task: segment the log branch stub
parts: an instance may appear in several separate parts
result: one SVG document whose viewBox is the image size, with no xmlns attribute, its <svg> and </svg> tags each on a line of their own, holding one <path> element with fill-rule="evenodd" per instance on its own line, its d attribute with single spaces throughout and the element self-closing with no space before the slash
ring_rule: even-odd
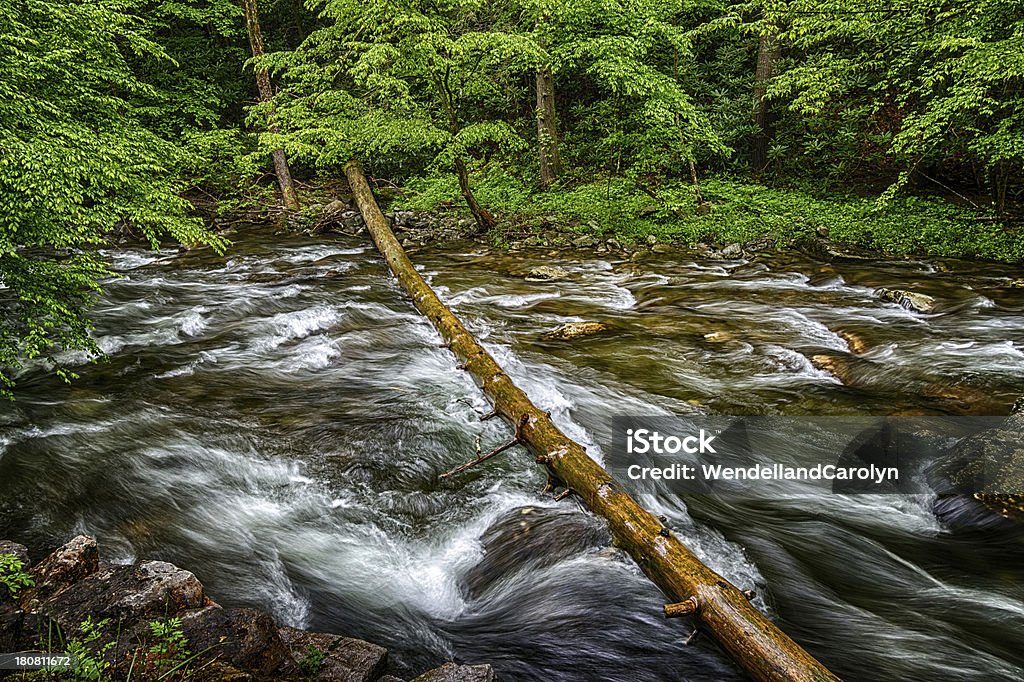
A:
<svg viewBox="0 0 1024 682">
<path fill-rule="evenodd" d="M 665 617 L 668 618 L 676 618 L 695 614 L 699 608 L 698 600 L 693 596 L 683 601 L 675 603 L 665 604 L 663 608 Z"/>
</svg>

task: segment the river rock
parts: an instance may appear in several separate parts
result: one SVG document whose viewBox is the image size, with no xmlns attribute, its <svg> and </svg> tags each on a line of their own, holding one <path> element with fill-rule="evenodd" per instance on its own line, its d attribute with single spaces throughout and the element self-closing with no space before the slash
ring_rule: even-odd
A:
<svg viewBox="0 0 1024 682">
<path fill-rule="evenodd" d="M 738 243 L 730 243 L 721 250 L 721 256 L 726 259 L 734 259 L 742 256 L 742 246 Z"/>
<path fill-rule="evenodd" d="M 557 328 L 542 335 L 542 339 L 548 341 L 559 341 L 572 340 L 581 337 L 594 335 L 606 331 L 608 327 L 606 324 L 599 322 L 573 322 L 564 324 Z"/>
<path fill-rule="evenodd" d="M 372 682 L 379 679 L 387 663 L 387 649 L 361 640 L 331 634 L 310 632 L 289 627 L 281 627 L 278 632 L 296 661 L 301 661 L 313 650 L 324 654 L 323 662 L 317 674 L 311 679 L 323 682 L 330 680 L 343 680 L 347 682 Z"/>
<path fill-rule="evenodd" d="M 669 253 L 673 251 L 672 247 L 670 245 L 662 243 L 657 243 L 651 247 L 652 253 L 656 253 L 661 254 Z"/>
<path fill-rule="evenodd" d="M 115 630 L 121 623 L 125 635 L 135 628 L 144 631 L 149 620 L 175 614 L 184 610 L 200 608 L 208 603 L 201 584 L 193 574 L 165 562 L 151 561 L 133 565 L 104 565 L 91 574 L 47 598 L 40 598 L 39 592 L 29 591 L 19 601 L 29 611 L 52 614 L 65 631 L 74 632 L 87 617 L 92 617 L 94 621 L 110 618 L 111 622 L 107 629 Z"/>
<path fill-rule="evenodd" d="M 341 216 L 343 212 L 347 211 L 350 207 L 345 202 L 338 200 L 334 200 L 325 205 L 320 212 L 321 220 L 328 221 L 337 220 Z"/>
<path fill-rule="evenodd" d="M 879 288 L 874 292 L 881 300 L 897 304 L 908 310 L 924 314 L 933 312 L 935 304 L 935 299 L 927 295 L 909 291 L 897 289 Z"/>
<path fill-rule="evenodd" d="M 597 239 L 592 236 L 588 235 L 583 235 L 572 240 L 572 244 L 577 247 L 582 248 L 590 247 L 594 246 L 598 243 Z"/>
<path fill-rule="evenodd" d="M 871 347 L 866 340 L 857 333 L 849 330 L 839 330 L 835 333 L 842 338 L 847 344 L 851 352 L 857 355 L 861 355 Z"/>
<path fill-rule="evenodd" d="M 13 542 L 4 540 L 0 542 L 0 555 L 12 555 L 22 562 L 23 566 L 27 567 L 30 562 L 27 548 L 23 545 Z M 0 591 L 0 596 L 2 596 L 2 591 Z"/>
<path fill-rule="evenodd" d="M 35 587 L 20 594 L 20 599 L 44 601 L 64 590 L 71 585 L 95 573 L 99 567 L 99 553 L 95 537 L 80 535 L 70 541 L 33 567 L 30 572 L 35 582 Z"/>
<path fill-rule="evenodd" d="M 183 632 L 193 653 L 210 650 L 218 660 L 238 669 L 249 671 L 261 676 L 283 677 L 294 671 L 295 664 L 272 618 L 267 613 L 251 608 L 226 608 L 213 604 L 180 615 Z"/>
<path fill-rule="evenodd" d="M 567 270 L 558 266 L 541 265 L 531 268 L 526 274 L 525 279 L 528 281 L 556 281 L 568 278 L 570 274 Z"/>
<path fill-rule="evenodd" d="M 412 682 L 494 682 L 496 678 L 493 668 L 489 665 L 460 665 L 453 663 L 448 663 L 415 678 Z"/>
<path fill-rule="evenodd" d="M 1020 439 L 1024 427 L 1024 413 L 1009 415 L 1000 425 L 960 441 L 947 456 L 928 470 L 929 480 L 939 496 L 934 506 L 934 511 L 940 519 L 954 527 L 986 528 L 999 527 L 1010 521 L 1016 530 L 1024 529 L 1024 442 Z"/>
</svg>

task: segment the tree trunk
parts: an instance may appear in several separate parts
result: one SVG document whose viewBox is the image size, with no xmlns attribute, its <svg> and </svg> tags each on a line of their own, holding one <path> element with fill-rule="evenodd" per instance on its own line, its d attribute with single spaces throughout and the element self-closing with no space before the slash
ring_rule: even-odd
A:
<svg viewBox="0 0 1024 682">
<path fill-rule="evenodd" d="M 768 151 L 773 135 L 773 120 L 766 94 L 768 83 L 774 74 L 775 65 L 780 55 L 780 43 L 777 30 L 760 35 L 756 69 L 754 93 L 754 114 L 755 134 L 752 147 L 751 162 L 755 173 L 761 173 L 768 164 Z"/>
<path fill-rule="evenodd" d="M 745 594 L 706 566 L 665 527 L 621 488 L 603 468 L 588 456 L 584 448 L 564 435 L 543 411 L 538 409 L 438 298 L 407 257 L 379 209 L 357 162 L 351 161 L 345 170 L 355 199 L 374 242 L 417 308 L 432 322 L 454 354 L 492 400 L 495 412 L 515 428 L 517 441 L 527 447 L 551 475 L 607 521 L 618 546 L 630 554 L 642 570 L 665 593 L 672 604 L 666 610 L 666 615 L 691 615 L 716 636 L 717 640 L 756 680 L 774 681 L 829 682 L 838 679 L 751 605 Z"/>
<path fill-rule="evenodd" d="M 553 77 L 550 68 L 545 67 L 536 69 L 536 94 L 537 104 L 536 109 L 541 185 L 546 188 L 550 186 L 561 173 L 561 166 L 557 128 Z"/>
<path fill-rule="evenodd" d="M 242 0 L 250 46 L 253 56 L 257 61 L 254 71 L 261 102 L 272 103 L 273 93 L 269 75 L 265 69 L 257 62 L 264 54 L 264 49 L 259 21 L 257 0 Z M 277 148 L 272 151 L 272 160 L 285 207 L 290 210 L 300 210 L 297 194 L 283 148 Z M 272 133 L 276 133 L 280 130 L 274 122 L 274 111 L 272 107 L 268 113 L 268 130 Z"/>
<path fill-rule="evenodd" d="M 464 160 L 457 157 L 454 163 L 457 174 L 461 192 L 470 210 L 479 229 L 485 232 L 489 231 L 495 227 L 495 221 L 492 215 L 478 203 L 470 187 L 468 169 Z"/>
</svg>

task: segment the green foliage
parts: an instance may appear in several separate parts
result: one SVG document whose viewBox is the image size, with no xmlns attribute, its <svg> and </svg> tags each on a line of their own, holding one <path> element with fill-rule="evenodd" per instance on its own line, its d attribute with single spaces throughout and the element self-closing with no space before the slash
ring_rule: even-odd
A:
<svg viewBox="0 0 1024 682">
<path fill-rule="evenodd" d="M 703 183 L 704 195 L 711 207 L 710 215 L 698 213 L 692 186 L 679 180 L 663 184 L 655 199 L 627 179 L 609 176 L 554 193 L 539 193 L 522 180 L 505 173 L 492 172 L 480 178 L 477 192 L 501 211 L 515 216 L 518 223 L 575 225 L 578 231 L 615 236 L 624 242 L 643 242 L 647 235 L 690 245 L 702 242 L 711 244 L 746 243 L 768 239 L 781 247 L 817 235 L 819 230 L 828 229 L 830 239 L 838 243 L 884 252 L 894 256 L 968 257 L 1015 262 L 1024 262 L 1024 236 L 993 220 L 979 220 L 973 211 L 936 198 L 900 197 L 880 204 L 876 199 L 837 194 L 834 189 L 824 192 L 822 187 L 772 187 L 726 176 L 711 177 Z M 444 176 L 435 176 L 410 183 L 400 207 L 428 211 L 452 205 L 458 189 Z"/>
<path fill-rule="evenodd" d="M 832 0 L 827 3 L 795 0 L 769 8 L 763 20 L 784 27 L 783 37 L 795 51 L 795 58 L 771 86 L 772 95 L 802 117 L 810 133 L 807 142 L 818 140 L 820 152 L 870 162 L 872 155 L 882 157 L 900 171 L 894 190 L 921 174 L 927 181 L 939 183 L 927 173 L 983 172 L 998 210 L 1005 209 L 1007 176 L 1024 162 L 1024 4 L 1019 0 L 970 0 L 954 3 L 932 0 L 903 3 Z M 835 143 L 824 143 L 827 134 Z"/>
<path fill-rule="evenodd" d="M 22 589 L 33 586 L 35 584 L 30 574 L 24 571 L 24 564 L 18 557 L 12 554 L 0 554 L 0 585 L 6 586 L 9 594 L 14 595 Z"/>
<path fill-rule="evenodd" d="M 103 279 L 111 275 L 103 259 L 93 251 L 114 228 L 130 231 L 156 246 L 165 235 L 185 243 L 207 243 L 221 249 L 226 243 L 205 231 L 198 220 L 188 217 L 190 207 L 179 195 L 184 187 L 173 169 L 182 163 L 181 149 L 146 125 L 147 112 L 140 103 L 157 95 L 153 87 L 136 76 L 128 62 L 135 59 L 167 60 L 166 51 L 150 39 L 139 18 L 129 12 L 141 3 L 110 4 L 102 0 L 13 0 L 0 9 L 0 227 L 0 296 L 5 300 L 0 315 L 0 389 L 13 385 L 9 368 L 17 368 L 24 359 L 45 358 L 66 378 L 54 355 L 60 349 L 98 350 L 89 336 L 88 308 Z"/>
<path fill-rule="evenodd" d="M 553 4 L 548 21 L 542 25 L 555 70 L 562 80 L 571 79 L 575 90 L 584 94 L 572 108 L 571 116 L 577 124 L 569 148 L 570 154 L 587 154 L 576 158 L 592 165 L 652 181 L 666 174 L 685 172 L 685 163 L 698 157 L 715 158 L 730 152 L 693 96 L 696 66 L 686 23 L 694 8 L 694 3 L 676 3 L 653 0 L 582 0 Z"/>
<path fill-rule="evenodd" d="M 186 638 L 183 632 L 181 619 L 176 618 L 152 621 L 148 624 L 153 641 L 149 648 L 149 652 L 153 657 L 152 663 L 158 673 L 168 674 L 173 670 L 179 668 L 187 662 L 191 656 Z"/>
<path fill-rule="evenodd" d="M 475 0 L 454 0 L 440 4 L 392 1 L 324 0 L 315 3 L 327 25 L 312 33 L 296 52 L 267 58 L 279 70 L 287 68 L 285 86 L 276 106 L 283 126 L 291 133 L 285 140 L 286 148 L 296 157 L 335 171 L 351 158 L 358 157 L 369 167 L 405 177 L 429 168 L 449 171 L 455 159 L 485 161 L 521 153 L 526 145 L 515 127 L 504 116 L 515 103 L 515 79 L 542 59 L 542 52 L 529 36 L 505 30 L 493 7 Z"/>
<path fill-rule="evenodd" d="M 72 672 L 72 679 L 76 682 L 96 682 L 106 679 L 106 674 L 111 664 L 105 657 L 114 646 L 113 640 L 101 646 L 97 646 L 97 640 L 101 637 L 103 628 L 110 623 L 110 619 L 104 619 L 94 622 L 90 616 L 80 624 L 80 636 L 69 640 L 67 644 L 67 653 L 77 661 L 77 666 Z"/>
<path fill-rule="evenodd" d="M 299 662 L 299 668 L 307 676 L 315 676 L 320 672 L 323 667 L 326 657 L 325 653 L 317 647 L 309 645 L 303 657 Z"/>
</svg>

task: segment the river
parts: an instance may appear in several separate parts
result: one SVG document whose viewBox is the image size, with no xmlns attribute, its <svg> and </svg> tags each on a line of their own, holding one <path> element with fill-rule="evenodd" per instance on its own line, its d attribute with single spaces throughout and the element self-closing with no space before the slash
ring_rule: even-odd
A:
<svg viewBox="0 0 1024 682">
<path fill-rule="evenodd" d="M 625 556 L 600 542 L 601 529 L 569 500 L 558 503 L 540 493 L 545 478 L 525 452 L 515 450 L 451 480 L 437 475 L 508 437 L 505 425 L 478 419 L 490 408 L 426 321 L 416 313 L 367 241 L 345 236 L 291 237 L 254 227 L 223 258 L 208 252 L 119 250 L 110 254 L 123 277 L 110 283 L 96 310 L 96 338 L 111 360 L 89 365 L 80 353 L 61 356 L 83 376 L 68 386 L 34 366 L 21 373 L 17 401 L 0 407 L 0 535 L 29 544 L 36 556 L 80 532 L 96 534 L 108 559 L 164 559 L 194 571 L 221 604 L 261 606 L 283 623 L 362 637 L 389 647 L 395 671 L 408 676 L 442 660 L 492 663 L 503 680 L 743 680 L 740 671 L 705 637 L 684 645 L 689 626 L 661 618 L 662 596 Z M 713 412 L 727 414 L 1005 414 L 1024 386 L 1024 290 L 1006 284 L 1020 272 L 990 264 L 851 261 L 827 264 L 793 253 L 722 262 L 655 253 L 636 260 L 593 252 L 508 254 L 470 243 L 412 253 L 428 280 L 536 403 L 598 459 L 613 415 Z M 1024 680 L 1024 555 L 1018 542 L 948 531 L 934 518 L 928 496 L 829 496 L 749 501 L 669 498 L 650 488 L 639 497 L 715 570 L 758 594 L 756 603 L 835 672 L 851 680 Z M 871 292 L 882 285 L 934 295 L 936 313 L 924 316 L 878 300 Z M 541 333 L 578 319 L 606 321 L 609 332 L 571 342 L 542 342 Z M 527 282 L 521 274 L 543 260 L 571 272 L 566 282 Z M 488 538 L 490 563 L 481 568 L 483 538 Z"/>
</svg>

